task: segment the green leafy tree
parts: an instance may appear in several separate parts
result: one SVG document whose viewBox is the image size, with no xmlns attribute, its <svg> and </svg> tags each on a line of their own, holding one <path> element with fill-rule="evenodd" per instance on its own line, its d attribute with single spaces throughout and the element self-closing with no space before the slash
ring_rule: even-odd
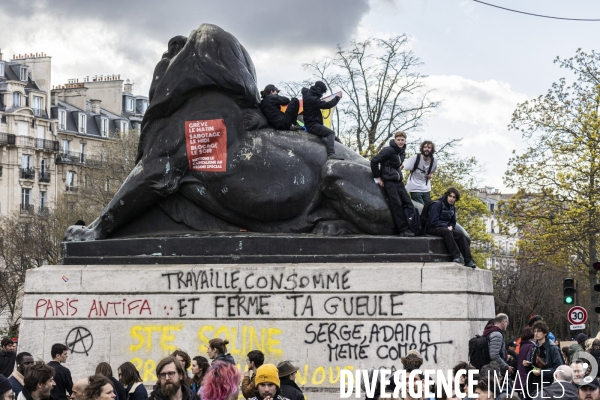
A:
<svg viewBox="0 0 600 400">
<path fill-rule="evenodd" d="M 586 53 L 579 49 L 573 58 L 565 59 L 557 58 L 554 62 L 576 76 L 571 82 L 564 78 L 553 84 L 547 94 L 518 105 L 513 114 L 509 128 L 521 131 L 523 138 L 529 145 L 525 152 L 510 159 L 504 182 L 507 186 L 518 189 L 518 193 L 503 206 L 502 219 L 504 224 L 516 226 L 521 232 L 520 247 L 531 263 L 540 263 L 547 268 L 567 268 L 571 274 L 576 274 L 586 283 L 592 307 L 598 304 L 598 295 L 592 288 L 597 282 L 597 274 L 591 264 L 597 260 L 598 236 L 600 225 L 600 120 L 598 114 L 600 103 L 600 55 L 594 52 Z M 598 314 L 589 312 L 592 335 L 598 332 Z"/>
</svg>

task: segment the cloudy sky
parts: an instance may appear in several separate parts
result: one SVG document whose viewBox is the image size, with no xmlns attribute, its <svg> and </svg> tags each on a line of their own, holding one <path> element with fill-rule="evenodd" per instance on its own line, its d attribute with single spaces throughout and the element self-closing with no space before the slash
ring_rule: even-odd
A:
<svg viewBox="0 0 600 400">
<path fill-rule="evenodd" d="M 169 39 L 176 35 L 186 35 L 204 22 L 214 23 L 234 34 L 248 50 L 256 66 L 260 86 L 287 80 L 301 81 L 309 76 L 301 64 L 333 54 L 336 44 L 347 44 L 349 40 L 391 36 L 405 33 L 411 37 L 410 49 L 426 64 L 419 70 L 429 76 L 428 85 L 442 104 L 415 135 L 441 142 L 454 138 L 464 138 L 460 152 L 466 156 L 474 155 L 485 165 L 486 173 L 480 175 L 480 184 L 508 190 L 501 181 L 511 152 L 525 147 L 520 135 L 506 128 L 517 103 L 544 94 L 558 78 L 571 76 L 552 63 L 556 56 L 571 57 L 579 47 L 590 52 L 598 42 L 600 22 L 578 22 L 539 18 L 505 11 L 467 0 L 304 0 L 295 2 L 280 0 L 148 0 L 140 1 L 118 0 L 91 1 L 81 0 L 1 0 L 0 5 L 0 46 L 6 60 L 14 54 L 45 52 L 52 57 L 52 84 L 66 83 L 68 79 L 98 75 L 117 74 L 135 81 L 135 93 L 147 94 L 151 74 Z M 560 17 L 600 19 L 600 4 L 592 0 L 565 1 L 557 0 L 486 0 L 490 3 L 527 12 Z"/>
</svg>

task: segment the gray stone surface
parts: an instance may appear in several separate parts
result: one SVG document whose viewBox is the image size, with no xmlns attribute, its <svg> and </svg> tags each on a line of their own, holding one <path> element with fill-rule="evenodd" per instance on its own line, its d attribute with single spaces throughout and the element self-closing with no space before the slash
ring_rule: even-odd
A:
<svg viewBox="0 0 600 400">
<path fill-rule="evenodd" d="M 107 360 L 115 370 L 122 362 L 131 361 L 138 366 L 147 385 L 154 380 L 154 368 L 159 359 L 179 347 L 193 355 L 205 355 L 207 342 L 215 336 L 230 339 L 229 349 L 241 368 L 245 368 L 245 353 L 256 348 L 265 351 L 267 363 L 290 360 L 300 368 L 299 381 L 311 398 L 338 398 L 340 368 L 401 367 L 400 358 L 415 347 L 426 359 L 424 367 L 446 369 L 467 358 L 468 338 L 482 330 L 486 321 L 494 315 L 491 272 L 467 268 L 451 263 L 404 263 L 316 264 L 219 264 L 140 266 L 109 265 L 47 266 L 27 272 L 19 351 L 27 351 L 48 361 L 52 343 L 67 343 L 74 351 L 67 363 L 75 379 L 91 374 L 99 362 Z"/>
</svg>

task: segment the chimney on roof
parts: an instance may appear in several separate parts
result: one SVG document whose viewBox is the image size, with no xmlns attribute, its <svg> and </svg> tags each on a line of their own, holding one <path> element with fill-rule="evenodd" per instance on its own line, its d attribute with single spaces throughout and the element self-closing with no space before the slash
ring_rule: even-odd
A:
<svg viewBox="0 0 600 400">
<path fill-rule="evenodd" d="M 127 79 L 125 84 L 124 85 L 124 92 L 132 94 L 133 84 L 131 83 L 129 79 Z"/>
<path fill-rule="evenodd" d="M 95 114 L 100 114 L 100 108 L 101 100 L 93 99 L 90 100 L 92 112 Z"/>
</svg>

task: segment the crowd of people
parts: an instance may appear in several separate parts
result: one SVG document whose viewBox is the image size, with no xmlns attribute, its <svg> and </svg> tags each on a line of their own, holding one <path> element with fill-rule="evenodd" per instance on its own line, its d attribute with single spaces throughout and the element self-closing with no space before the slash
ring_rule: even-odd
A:
<svg viewBox="0 0 600 400">
<path fill-rule="evenodd" d="M 401 131 L 394 133 L 394 138 L 371 161 L 371 170 L 376 183 L 385 189 L 394 221 L 400 237 L 412 237 L 418 234 L 427 234 L 443 238 L 454 262 L 463 264 L 474 269 L 476 265 L 471 255 L 469 242 L 465 234 L 456 227 L 456 218 L 455 203 L 460 200 L 460 192 L 455 188 L 450 188 L 437 200 L 431 201 L 431 179 L 437 168 L 437 161 L 434 156 L 435 144 L 431 141 L 424 141 L 420 144 L 419 153 L 405 160 L 407 133 Z M 307 132 L 326 139 L 327 160 L 343 160 L 341 156 L 336 155 L 334 145 L 339 140 L 334 131 L 324 126 L 321 110 L 334 108 L 341 98 L 341 93 L 336 94 L 331 100 L 325 101 L 321 99 L 327 91 L 326 83 L 317 80 L 313 86 L 302 89 L 304 126 Z M 287 130 L 303 129 L 298 126 L 299 100 L 295 98 L 290 99 L 279 94 L 279 89 L 269 83 L 261 93 L 260 109 L 274 129 Z M 402 168 L 411 171 L 405 186 L 403 181 Z M 420 216 L 414 206 L 413 201 L 424 206 Z M 287 106 L 286 110 L 282 112 L 281 106 Z"/>
<path fill-rule="evenodd" d="M 3 339 L 0 357 L 0 400 L 169 400 L 237 400 L 241 392 L 247 400 L 304 400 L 304 394 L 295 381 L 298 369 L 289 361 L 283 361 L 277 365 L 264 363 L 264 354 L 258 350 L 249 351 L 246 362 L 249 369 L 242 376 L 233 358 L 227 351 L 228 340 L 216 338 L 209 341 L 207 352 L 208 359 L 202 356 L 190 357 L 184 350 L 175 350 L 171 355 L 160 360 L 156 367 L 157 381 L 149 394 L 134 363 L 124 362 L 117 368 L 117 379 L 109 363 L 101 362 L 97 365 L 94 375 L 73 382 L 70 370 L 63 365 L 68 359 L 69 350 L 64 344 L 54 344 L 51 349 L 52 362 L 36 361 L 29 352 L 16 353 L 16 347 L 10 339 Z"/>
<path fill-rule="evenodd" d="M 216 338 L 209 341 L 206 358 L 201 356 L 190 357 L 184 350 L 175 350 L 171 355 L 160 360 L 156 367 L 156 383 L 149 394 L 136 367 L 129 361 L 118 366 L 116 378 L 109 363 L 100 361 L 92 376 L 73 382 L 70 370 L 64 366 L 69 356 L 69 350 L 64 344 L 54 344 L 50 350 L 51 362 L 38 361 L 28 352 L 16 353 L 16 346 L 10 339 L 3 339 L 0 355 L 0 400 L 177 400 L 235 400 L 243 396 L 246 400 L 302 400 L 306 397 L 296 382 L 297 368 L 288 360 L 276 364 L 265 364 L 265 355 L 259 350 L 251 350 L 246 357 L 247 369 L 242 375 L 234 359 L 227 351 L 228 340 Z M 533 316 L 516 341 L 508 341 L 505 336 L 510 322 L 507 314 L 499 314 L 486 324 L 482 333 L 469 341 L 469 360 L 458 362 L 453 369 L 454 376 L 461 370 L 475 370 L 475 392 L 479 398 L 499 400 L 529 400 L 546 398 L 570 400 L 600 400 L 600 371 L 597 366 L 600 355 L 600 337 L 589 338 L 583 333 L 576 335 L 576 343 L 560 348 L 542 317 Z M 411 397 L 407 386 L 405 400 L 451 400 L 460 398 L 459 394 L 468 392 L 466 374 L 452 386 L 451 393 L 438 393 L 437 388 L 424 378 L 421 368 L 424 361 L 419 352 L 413 348 L 400 360 L 407 377 L 413 370 L 415 375 L 413 393 L 421 391 L 422 397 Z M 399 398 L 398 389 L 392 380 L 384 389 L 392 397 Z M 366 400 L 378 400 L 382 395 L 377 391 L 373 398 L 367 395 Z M 372 368 L 371 377 L 377 381 Z"/>
</svg>

